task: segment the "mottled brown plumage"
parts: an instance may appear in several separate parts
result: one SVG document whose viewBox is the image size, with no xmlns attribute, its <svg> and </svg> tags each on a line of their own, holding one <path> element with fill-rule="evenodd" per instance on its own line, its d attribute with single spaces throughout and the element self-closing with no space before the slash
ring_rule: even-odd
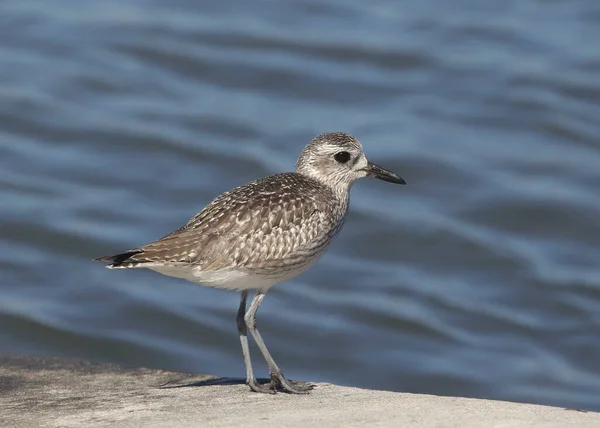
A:
<svg viewBox="0 0 600 428">
<path fill-rule="evenodd" d="M 332 189 L 316 180 L 297 173 L 283 173 L 266 177 L 236 188 L 221 195 L 179 229 L 161 239 L 108 259 L 111 268 L 149 267 L 163 264 L 171 266 L 193 265 L 203 270 L 242 269 L 265 272 L 303 266 L 327 245 L 340 227 L 348 206 L 348 195 L 339 195 Z"/>
</svg>

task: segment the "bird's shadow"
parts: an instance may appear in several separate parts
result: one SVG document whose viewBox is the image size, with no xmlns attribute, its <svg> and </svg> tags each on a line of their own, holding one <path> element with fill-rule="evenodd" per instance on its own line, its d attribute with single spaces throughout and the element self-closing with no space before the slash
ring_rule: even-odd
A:
<svg viewBox="0 0 600 428">
<path fill-rule="evenodd" d="M 246 385 L 246 380 L 241 378 L 219 377 L 206 378 L 198 379 L 197 376 L 189 376 L 183 378 L 173 379 L 157 387 L 160 389 L 168 389 L 192 387 L 221 386 L 242 385 Z M 298 386 L 302 388 L 308 388 L 307 391 L 313 389 L 317 386 L 311 382 L 297 381 L 288 379 L 288 382 L 293 386 Z M 259 384 L 273 388 L 268 384 L 272 383 L 270 378 L 259 378 L 257 380 Z M 271 393 L 282 392 L 291 392 L 280 387 L 276 387 Z"/>
<path fill-rule="evenodd" d="M 198 380 L 190 379 L 183 379 L 171 380 L 159 386 L 160 389 L 182 388 L 191 387 L 216 386 L 246 385 L 246 380 L 242 378 L 220 377 L 218 378 L 214 378 Z M 256 380 L 261 384 L 265 384 L 270 382 L 271 378 L 260 378 Z"/>
</svg>

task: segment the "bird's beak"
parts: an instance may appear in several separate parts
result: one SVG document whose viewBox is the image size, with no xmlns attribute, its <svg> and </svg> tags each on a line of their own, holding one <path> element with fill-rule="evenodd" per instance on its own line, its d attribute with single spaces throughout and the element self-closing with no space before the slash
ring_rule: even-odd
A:
<svg viewBox="0 0 600 428">
<path fill-rule="evenodd" d="M 360 169 L 366 172 L 368 177 L 378 178 L 379 179 L 393 183 L 400 184 L 406 184 L 405 180 L 400 177 L 394 173 L 381 167 L 370 162 L 368 162 L 367 167 Z"/>
</svg>

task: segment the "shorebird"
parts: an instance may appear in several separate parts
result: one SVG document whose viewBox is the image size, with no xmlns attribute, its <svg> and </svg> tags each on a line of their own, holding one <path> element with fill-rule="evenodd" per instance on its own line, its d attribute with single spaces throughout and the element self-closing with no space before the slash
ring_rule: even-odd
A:
<svg viewBox="0 0 600 428">
<path fill-rule="evenodd" d="M 256 313 L 269 289 L 276 284 L 294 277 L 305 271 L 316 262 L 342 228 L 348 211 L 350 187 L 358 178 L 371 177 L 398 184 L 407 184 L 401 177 L 368 161 L 358 140 L 347 133 L 334 132 L 319 135 L 309 142 L 298 158 L 295 172 L 281 173 L 265 177 L 223 193 L 181 227 L 163 238 L 120 254 L 93 259 L 102 262 L 109 262 L 109 269 L 147 268 L 168 276 L 180 278 L 206 286 L 241 291 L 241 299 L 236 319 L 246 370 L 246 382 L 252 391 L 273 394 L 277 390 L 298 394 L 307 393 L 313 385 L 287 380 L 268 350 L 256 326 Z M 268 365 L 271 381 L 264 384 L 258 383 L 252 368 L 247 334 L 249 330 Z M 256 293 L 247 311 L 247 297 L 252 289 Z"/>
</svg>

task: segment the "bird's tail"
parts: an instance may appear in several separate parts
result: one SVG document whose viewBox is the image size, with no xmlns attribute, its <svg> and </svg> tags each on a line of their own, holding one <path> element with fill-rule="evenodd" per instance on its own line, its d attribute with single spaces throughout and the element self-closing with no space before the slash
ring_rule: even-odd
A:
<svg viewBox="0 0 600 428">
<path fill-rule="evenodd" d="M 93 261 L 100 262 L 107 262 L 111 264 L 106 267 L 110 268 L 129 267 L 137 262 L 137 261 L 131 258 L 134 256 L 144 252 L 141 250 L 132 250 L 127 252 L 111 256 L 105 256 L 93 259 Z"/>
</svg>

